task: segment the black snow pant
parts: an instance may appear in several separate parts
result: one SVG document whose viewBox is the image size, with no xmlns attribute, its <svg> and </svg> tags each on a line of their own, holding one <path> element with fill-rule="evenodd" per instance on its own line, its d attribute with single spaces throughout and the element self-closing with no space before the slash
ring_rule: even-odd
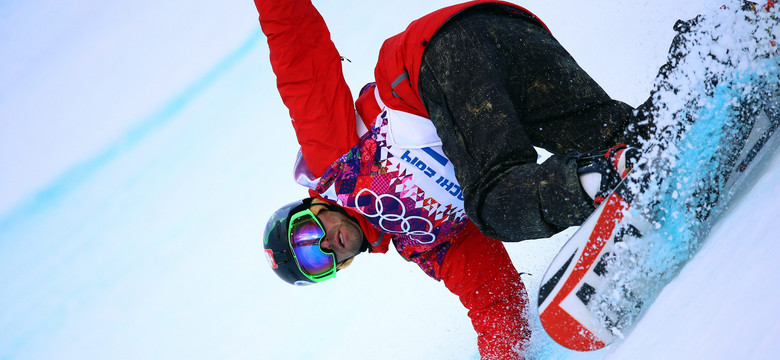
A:
<svg viewBox="0 0 780 360">
<path fill-rule="evenodd" d="M 568 154 L 575 152 L 583 153 L 596 149 L 607 149 L 617 144 L 636 144 L 632 136 L 625 133 L 633 118 L 633 107 L 610 98 L 541 24 L 526 14 L 511 13 L 496 5 L 476 7 L 458 15 L 445 24 L 430 41 L 423 58 L 419 81 L 421 97 L 443 143 L 443 150 L 453 164 L 465 198 L 465 212 L 485 235 L 504 241 L 512 241 L 548 237 L 570 226 L 580 225 L 594 209 L 593 201 L 583 192 L 577 173 L 577 161 Z M 554 153 L 546 162 L 537 165 L 537 152 L 534 145 Z"/>
</svg>

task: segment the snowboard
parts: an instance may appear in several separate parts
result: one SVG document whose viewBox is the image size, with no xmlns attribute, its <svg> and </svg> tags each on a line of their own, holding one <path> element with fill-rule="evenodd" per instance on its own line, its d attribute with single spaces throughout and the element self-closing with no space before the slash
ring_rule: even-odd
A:
<svg viewBox="0 0 780 360">
<path fill-rule="evenodd" d="M 668 226 L 665 218 L 670 212 L 659 208 L 658 194 L 645 198 L 641 192 L 653 187 L 660 188 L 662 182 L 672 182 L 674 177 L 685 176 L 686 169 L 678 168 L 668 173 L 669 177 L 627 176 L 565 244 L 550 265 L 543 278 L 538 297 L 538 311 L 542 325 L 553 340 L 570 349 L 584 351 L 600 349 L 625 335 L 667 281 L 663 278 L 632 276 L 623 279 L 615 267 L 636 267 L 640 272 L 653 270 L 642 267 L 657 265 L 643 264 L 641 260 L 651 258 L 652 254 L 639 254 L 630 250 L 638 243 L 656 241 L 652 235 L 670 236 L 667 240 L 673 241 L 680 238 L 679 233 L 660 231 Z M 696 208 L 686 205 L 691 219 L 699 222 L 694 226 L 690 226 L 686 235 L 694 241 L 685 245 L 691 253 L 736 194 L 752 182 L 753 173 L 759 171 L 764 160 L 774 153 L 780 143 L 780 132 L 776 131 L 780 118 L 774 113 L 775 119 L 763 116 L 753 125 L 741 144 L 727 147 L 734 156 L 731 174 L 716 188 L 709 183 L 706 190 L 699 189 L 696 193 L 708 196 L 706 204 L 694 200 Z M 662 153 L 657 146 L 646 153 L 639 165 L 630 171 L 634 174 L 650 174 L 666 164 L 668 160 L 652 158 L 652 154 Z M 643 243 L 643 249 L 653 251 L 653 244 Z M 671 263 L 688 261 L 684 259 L 670 259 Z M 674 191 L 662 195 L 674 198 Z M 680 270 L 669 266 L 666 271 Z M 661 244 L 657 251 L 667 250 Z"/>
<path fill-rule="evenodd" d="M 632 284 L 615 286 L 615 274 L 610 271 L 610 264 L 634 265 L 639 261 L 615 254 L 618 247 L 647 238 L 661 226 L 658 220 L 647 216 L 655 210 L 643 202 L 636 202 L 636 195 L 632 189 L 643 189 L 649 185 L 641 181 L 636 188 L 637 181 L 622 182 L 604 202 L 566 243 L 552 262 L 543 278 L 538 299 L 538 310 L 543 328 L 556 342 L 572 350 L 587 351 L 600 349 L 613 342 L 616 338 L 623 337 L 655 294 L 648 294 L 647 280 Z M 733 178 L 735 184 L 744 181 L 766 155 L 777 149 L 779 136 L 775 133 L 776 123 L 771 130 L 759 137 L 761 141 L 753 145 L 748 153 L 742 154 L 741 168 Z M 609 297 L 596 297 L 599 292 L 603 293 L 607 290 L 619 292 L 620 304 L 611 302 Z M 729 201 L 724 195 L 719 203 L 708 210 L 710 219 L 714 219 L 712 211 L 723 209 Z M 646 165 L 637 171 L 647 171 L 652 166 Z M 732 186 L 727 195 L 739 189 Z M 704 231 L 698 230 L 698 236 L 705 236 Z M 641 296 L 637 290 L 643 291 Z"/>
<path fill-rule="evenodd" d="M 715 48 L 722 35 L 714 36 L 712 30 L 731 32 L 737 31 L 720 25 L 707 27 L 703 19 L 697 18 L 696 22 L 683 24 L 675 41 L 677 56 L 656 83 L 658 105 L 653 115 L 668 120 L 657 135 L 644 144 L 642 157 L 623 180 L 565 244 L 551 263 L 542 280 L 537 299 L 538 312 L 543 328 L 553 340 L 569 349 L 583 351 L 600 349 L 627 335 L 649 305 L 702 245 L 710 229 L 739 193 L 749 188 L 780 144 L 780 86 L 780 63 L 774 41 L 763 49 L 744 46 L 763 30 L 761 22 L 749 18 L 743 21 L 757 29 L 730 51 L 750 60 L 741 65 L 731 58 L 718 58 L 716 50 L 702 53 L 701 49 Z M 736 19 L 756 11 L 736 11 Z M 688 82 L 697 76 L 705 80 L 691 86 Z M 773 24 L 777 19 L 771 12 L 766 23 Z"/>
</svg>

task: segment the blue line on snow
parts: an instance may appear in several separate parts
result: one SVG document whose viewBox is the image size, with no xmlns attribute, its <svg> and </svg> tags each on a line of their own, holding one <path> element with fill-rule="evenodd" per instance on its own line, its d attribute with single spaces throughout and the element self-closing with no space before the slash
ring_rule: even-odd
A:
<svg viewBox="0 0 780 360">
<path fill-rule="evenodd" d="M 181 92 L 170 100 L 158 111 L 142 121 L 105 149 L 64 172 L 51 183 L 21 202 L 0 218 L 0 234 L 6 232 L 12 225 L 25 218 L 32 216 L 66 194 L 92 176 L 100 169 L 120 155 L 132 149 L 153 133 L 168 123 L 195 98 L 207 89 L 230 70 L 242 59 L 247 56 L 258 43 L 261 38 L 259 30 L 253 32 L 241 45 L 229 54 L 214 67 Z"/>
</svg>

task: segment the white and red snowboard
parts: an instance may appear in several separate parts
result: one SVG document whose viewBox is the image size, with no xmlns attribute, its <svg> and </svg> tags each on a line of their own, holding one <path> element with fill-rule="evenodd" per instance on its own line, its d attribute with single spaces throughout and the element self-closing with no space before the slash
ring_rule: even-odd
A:
<svg viewBox="0 0 780 360">
<path fill-rule="evenodd" d="M 659 201 L 638 196 L 637 192 L 658 185 L 654 179 L 671 183 L 671 178 L 634 177 L 628 176 L 565 244 L 544 275 L 538 298 L 538 310 L 543 327 L 556 342 L 572 350 L 585 351 L 600 349 L 625 334 L 665 284 L 667 279 L 641 277 L 621 278 L 621 272 L 613 270 L 632 266 L 647 273 L 657 269 L 645 269 L 659 264 L 641 262 L 648 256 L 641 251 L 632 252 L 632 247 L 641 247 L 646 251 L 654 246 L 642 241 L 656 241 L 659 234 L 667 241 L 675 241 L 675 233 L 665 234 L 661 231 L 668 225 L 658 208 Z M 763 161 L 776 151 L 780 142 L 780 132 L 775 132 L 779 119 L 772 123 L 756 124 L 748 142 L 735 153 L 739 160 L 734 163 L 734 170 L 724 185 L 718 189 L 717 200 L 695 210 L 691 209 L 691 218 L 699 221 L 698 225 L 689 227 L 687 237 L 703 238 L 719 214 L 727 206 L 734 194 L 744 188 Z M 650 160 L 631 172 L 652 171 L 657 164 Z M 661 264 L 669 267 L 668 271 L 676 271 L 679 264 Z M 698 244 L 686 244 L 691 256 Z M 658 244 L 658 251 L 664 251 L 666 244 Z M 671 262 L 683 262 L 688 259 L 670 259 Z M 672 177 L 685 175 L 671 171 Z M 714 190 L 708 190 L 707 194 L 712 197 Z"/>
<path fill-rule="evenodd" d="M 671 281 L 704 241 L 710 228 L 739 192 L 749 187 L 760 173 L 761 165 L 775 153 L 780 143 L 780 131 L 775 131 L 780 123 L 780 62 L 773 25 L 778 21 L 777 8 L 765 7 L 766 12 L 745 9 L 698 19 L 682 31 L 673 68 L 662 75 L 656 82 L 656 99 L 659 103 L 654 116 L 669 120 L 660 133 L 645 146 L 642 158 L 629 174 L 565 244 L 544 275 L 538 295 L 538 311 L 542 326 L 552 339 L 569 349 L 587 351 L 603 348 L 627 334 L 666 284 Z M 702 82 L 691 84 L 698 76 Z"/>
</svg>

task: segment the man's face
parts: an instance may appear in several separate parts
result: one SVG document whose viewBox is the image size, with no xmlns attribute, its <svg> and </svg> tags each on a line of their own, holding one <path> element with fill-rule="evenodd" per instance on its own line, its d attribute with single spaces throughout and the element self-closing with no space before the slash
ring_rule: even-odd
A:
<svg viewBox="0 0 780 360">
<path fill-rule="evenodd" d="M 337 262 L 341 262 L 357 255 L 363 242 L 362 232 L 358 224 L 347 216 L 340 212 L 327 210 L 325 207 L 319 207 L 321 210 L 316 214 L 325 228 L 326 236 L 320 243 L 321 249 L 331 251 L 335 254 Z"/>
</svg>

